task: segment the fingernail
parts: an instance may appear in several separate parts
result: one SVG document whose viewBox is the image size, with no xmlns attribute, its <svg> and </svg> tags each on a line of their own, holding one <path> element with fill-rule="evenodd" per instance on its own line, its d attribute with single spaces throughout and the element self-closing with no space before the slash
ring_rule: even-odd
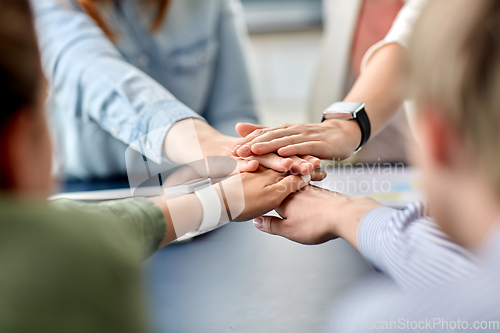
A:
<svg viewBox="0 0 500 333">
<path fill-rule="evenodd" d="M 311 163 L 307 162 L 302 162 L 301 165 L 301 172 L 302 174 L 306 174 L 310 172 L 314 167 Z"/>
<path fill-rule="evenodd" d="M 262 229 L 263 227 L 263 219 L 261 218 L 255 218 L 253 222 L 254 226 L 258 228 L 258 229 Z"/>
<path fill-rule="evenodd" d="M 235 152 L 242 146 L 240 145 L 236 145 L 235 147 L 234 145 L 233 152 Z"/>
<path fill-rule="evenodd" d="M 304 175 L 306 176 L 301 176 L 303 180 L 306 184 L 309 184 L 311 180 L 311 176 L 309 175 Z"/>
<path fill-rule="evenodd" d="M 320 161 L 319 159 L 314 157 L 311 157 L 307 160 L 311 163 L 314 164 L 320 162 Z"/>
</svg>

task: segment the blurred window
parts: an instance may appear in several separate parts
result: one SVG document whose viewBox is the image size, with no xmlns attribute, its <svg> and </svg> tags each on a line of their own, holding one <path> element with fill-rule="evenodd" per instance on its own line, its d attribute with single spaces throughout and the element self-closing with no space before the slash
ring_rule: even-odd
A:
<svg viewBox="0 0 500 333">
<path fill-rule="evenodd" d="M 294 31 L 317 29 L 322 27 L 322 0 L 242 0 L 245 10 L 247 23 L 250 33 Z"/>
</svg>

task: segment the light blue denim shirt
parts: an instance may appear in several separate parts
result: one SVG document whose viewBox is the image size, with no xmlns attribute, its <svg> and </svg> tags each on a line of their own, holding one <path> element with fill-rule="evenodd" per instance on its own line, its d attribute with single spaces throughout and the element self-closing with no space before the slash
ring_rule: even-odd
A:
<svg viewBox="0 0 500 333">
<path fill-rule="evenodd" d="M 245 49 L 246 32 L 241 5 L 237 0 L 173 0 L 163 26 L 157 33 L 151 33 L 149 28 L 153 13 L 147 11 L 140 0 L 115 0 L 108 9 L 107 22 L 120 36 L 114 45 L 88 15 L 74 3 L 62 0 L 32 0 L 44 70 L 50 85 L 48 102 L 49 122 L 53 130 L 58 172 L 72 178 L 110 177 L 126 175 L 124 152 L 130 143 L 151 132 L 145 147 L 147 159 L 158 163 L 162 160 L 163 142 L 168 129 L 176 122 L 188 118 L 202 117 L 224 134 L 235 135 L 234 126 L 239 121 L 257 123 L 256 109 L 251 87 Z"/>
</svg>

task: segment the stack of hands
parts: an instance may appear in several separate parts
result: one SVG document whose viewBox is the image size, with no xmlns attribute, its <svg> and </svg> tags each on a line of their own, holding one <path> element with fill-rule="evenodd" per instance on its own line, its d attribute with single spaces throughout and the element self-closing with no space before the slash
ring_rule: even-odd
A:
<svg viewBox="0 0 500 333">
<path fill-rule="evenodd" d="M 309 175 L 312 181 L 321 181 L 326 177 L 326 173 L 320 169 L 320 159 L 345 158 L 351 155 L 359 144 L 360 136 L 350 130 L 353 123 L 346 121 L 309 125 L 283 125 L 273 128 L 267 128 L 251 124 L 237 124 L 236 131 L 244 138 L 240 139 L 222 137 L 218 152 L 211 152 L 219 155 L 232 156 L 238 160 L 239 174 L 235 177 L 240 177 L 244 188 L 245 200 L 245 210 L 233 221 L 246 221 L 255 217 L 254 224 L 257 229 L 275 235 L 279 235 L 303 244 L 319 244 L 338 237 L 344 238 L 356 246 L 357 228 L 364 215 L 380 204 L 369 198 L 352 198 L 308 184 L 309 177 L 301 177 Z M 261 216 L 274 209 L 281 217 Z M 204 153 L 210 154 L 209 148 L 204 148 Z"/>
</svg>

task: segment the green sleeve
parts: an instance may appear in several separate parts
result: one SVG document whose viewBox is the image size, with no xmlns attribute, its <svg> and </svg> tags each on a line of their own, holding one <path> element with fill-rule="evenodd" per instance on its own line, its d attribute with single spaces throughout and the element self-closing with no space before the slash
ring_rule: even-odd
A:
<svg viewBox="0 0 500 333">
<path fill-rule="evenodd" d="M 57 209 L 48 209 L 45 205 L 21 203 L 10 201 L 0 205 L 0 332 L 102 333 L 106 332 L 143 333 L 147 331 L 147 321 L 143 291 L 141 287 L 139 244 L 124 228 L 116 229 L 124 223 L 111 216 L 105 205 L 98 209 L 98 205 L 78 205 L 69 201 L 56 203 Z M 78 210 L 92 210 L 94 206 L 98 211 L 103 209 L 103 214 L 86 214 Z"/>
<path fill-rule="evenodd" d="M 163 213 L 160 208 L 150 202 L 144 202 L 133 199 L 110 201 L 99 203 L 85 203 L 77 202 L 65 199 L 61 199 L 51 202 L 52 207 L 60 210 L 71 211 L 80 211 L 89 214 L 98 214 L 103 222 L 109 224 L 113 227 L 131 234 L 132 238 L 138 242 L 143 252 L 141 253 L 143 260 L 152 255 L 158 249 L 166 234 L 166 224 Z"/>
</svg>

